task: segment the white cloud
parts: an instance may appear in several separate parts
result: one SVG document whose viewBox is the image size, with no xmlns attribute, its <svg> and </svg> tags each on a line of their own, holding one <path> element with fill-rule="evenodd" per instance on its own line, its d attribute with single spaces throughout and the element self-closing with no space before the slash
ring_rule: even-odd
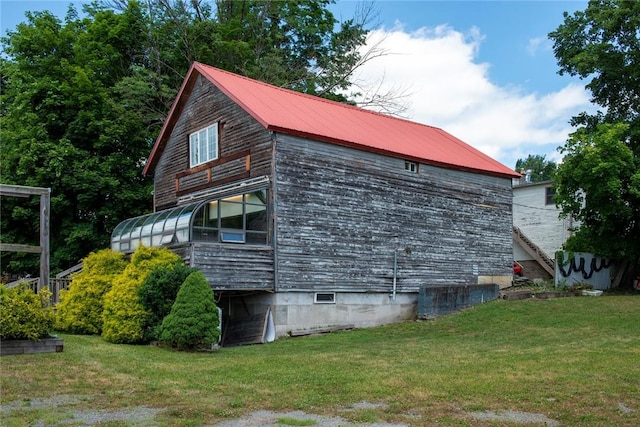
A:
<svg viewBox="0 0 640 427">
<path fill-rule="evenodd" d="M 512 168 L 517 158 L 525 157 L 529 154 L 548 154 L 547 158 L 555 157 L 555 148 L 563 144 L 572 130 L 568 124 L 569 118 L 590 107 L 588 96 L 582 86 L 571 84 L 556 92 L 538 94 L 519 87 L 503 87 L 491 82 L 489 75 L 490 64 L 476 62 L 477 54 L 483 39 L 479 31 L 474 28 L 465 34 L 446 26 L 424 28 L 412 33 L 405 32 L 399 25 L 390 30 L 379 29 L 370 33 L 369 45 L 381 42 L 380 47 L 388 53 L 372 60 L 361 67 L 354 79 L 360 82 L 373 82 L 385 78 L 379 85 L 379 91 L 383 93 L 388 90 L 402 88 L 408 93 L 409 113 L 404 115 L 415 121 L 440 127 Z"/>
</svg>

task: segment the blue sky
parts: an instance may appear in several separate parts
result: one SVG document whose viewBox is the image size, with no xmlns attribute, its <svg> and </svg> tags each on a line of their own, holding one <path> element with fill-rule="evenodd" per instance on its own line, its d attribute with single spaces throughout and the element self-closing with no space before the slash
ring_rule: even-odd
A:
<svg viewBox="0 0 640 427">
<path fill-rule="evenodd" d="M 409 119 L 444 129 L 512 168 L 516 160 L 531 154 L 545 155 L 549 159 L 559 161 L 558 146 L 562 145 L 571 131 L 568 122 L 573 115 L 592 108 L 583 82 L 569 76 L 559 76 L 557 64 L 547 34 L 563 23 L 563 13 L 586 9 L 587 1 L 547 1 L 541 0 L 477 1 L 398 1 L 386 0 L 373 3 L 377 13 L 369 44 L 384 53 L 363 65 L 354 79 L 354 84 L 364 96 L 389 93 L 405 108 L 401 114 Z M 0 7 L 2 36 L 24 19 L 24 11 L 49 10 L 63 18 L 70 1 L 1 0 Z M 354 16 L 358 1 L 340 1 L 330 8 L 338 18 L 346 19 Z"/>
</svg>

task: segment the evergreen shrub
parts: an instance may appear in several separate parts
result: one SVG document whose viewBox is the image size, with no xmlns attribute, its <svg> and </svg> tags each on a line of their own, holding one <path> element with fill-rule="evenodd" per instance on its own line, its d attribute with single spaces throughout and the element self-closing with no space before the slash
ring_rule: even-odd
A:
<svg viewBox="0 0 640 427">
<path fill-rule="evenodd" d="M 55 326 L 57 330 L 79 334 L 98 334 L 102 333 L 104 296 L 111 288 L 114 280 L 125 268 L 127 264 L 123 254 L 109 249 L 105 249 L 88 255 L 83 261 L 83 270 L 74 275 L 68 289 L 60 291 L 60 301 L 57 306 L 56 322 Z"/>
<path fill-rule="evenodd" d="M 37 340 L 48 336 L 53 331 L 55 316 L 51 303 L 51 294 L 49 290 L 43 289 L 36 294 L 27 284 L 9 288 L 0 285 L 0 340 Z"/>
<path fill-rule="evenodd" d="M 209 348 L 218 341 L 220 333 L 218 328 L 219 322 L 219 314 L 214 298 L 214 293 L 202 272 L 196 271 L 189 275 L 180 288 L 170 312 L 163 320 L 160 331 L 160 340 L 180 350 L 186 350 L 204 348 Z"/>
<path fill-rule="evenodd" d="M 122 273 L 115 278 L 112 287 L 105 295 L 103 315 L 103 325 L 102 336 L 106 341 L 114 343 L 140 343 L 144 341 L 144 327 L 149 323 L 150 313 L 142 304 L 139 293 L 141 287 L 154 268 L 160 265 L 170 265 L 181 261 L 180 257 L 166 248 L 140 246 L 132 255 L 131 260 Z"/>
<path fill-rule="evenodd" d="M 140 288 L 139 293 L 140 299 L 144 308 L 150 313 L 147 324 L 144 329 L 143 335 L 143 340 L 147 342 L 159 339 L 158 331 L 163 319 L 169 314 L 179 289 L 182 284 L 191 273 L 196 270 L 187 266 L 181 261 L 172 264 L 164 264 L 156 266 L 151 272 Z"/>
</svg>

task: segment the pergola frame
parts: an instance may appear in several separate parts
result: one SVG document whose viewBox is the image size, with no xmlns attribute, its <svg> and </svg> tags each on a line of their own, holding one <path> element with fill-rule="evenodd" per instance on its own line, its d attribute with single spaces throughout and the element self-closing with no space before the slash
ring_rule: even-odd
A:
<svg viewBox="0 0 640 427">
<path fill-rule="evenodd" d="M 50 272 L 50 267 L 49 263 L 50 255 L 50 197 L 51 189 L 49 188 L 22 186 L 16 185 L 0 184 L 0 196 L 19 197 L 23 198 L 36 196 L 40 196 L 40 245 L 38 246 L 20 244 L 0 243 L 0 251 L 5 252 L 17 252 L 40 253 L 40 272 L 38 286 L 38 290 L 45 288 L 50 288 L 49 278 Z"/>
</svg>

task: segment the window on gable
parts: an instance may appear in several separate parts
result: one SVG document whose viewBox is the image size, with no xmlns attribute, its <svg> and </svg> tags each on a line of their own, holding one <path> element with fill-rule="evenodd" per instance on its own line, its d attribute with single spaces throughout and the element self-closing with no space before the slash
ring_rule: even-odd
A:
<svg viewBox="0 0 640 427">
<path fill-rule="evenodd" d="M 405 168 L 405 170 L 416 173 L 418 173 L 418 164 L 414 162 L 406 161 L 404 162 Z"/>
<path fill-rule="evenodd" d="M 190 161 L 190 167 L 194 167 L 196 166 L 218 158 L 218 123 L 190 134 L 189 139 Z"/>
<path fill-rule="evenodd" d="M 555 194 L 555 189 L 552 187 L 546 187 L 545 190 L 545 205 L 553 205 L 555 204 L 553 199 Z"/>
</svg>

